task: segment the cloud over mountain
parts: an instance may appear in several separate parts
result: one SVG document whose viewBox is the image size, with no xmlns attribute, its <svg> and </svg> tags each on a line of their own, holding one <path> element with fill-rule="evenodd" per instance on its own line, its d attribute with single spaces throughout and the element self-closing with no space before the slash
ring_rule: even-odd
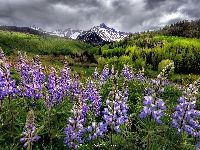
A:
<svg viewBox="0 0 200 150">
<path fill-rule="evenodd" d="M 25 26 L 30 26 L 35 25 L 47 31 L 51 31 L 59 29 L 63 30 L 69 28 L 84 30 L 87 30 L 94 26 L 98 25 L 103 22 L 107 25 L 119 31 L 133 32 L 158 29 L 168 24 L 174 23 L 181 20 L 190 20 L 199 19 L 200 9 L 200 1 L 198 0 L 131 0 L 108 0 L 104 1 L 100 0 L 30 0 L 32 1 L 24 0 L 1 0 L 0 9 L 0 24 L 6 25 Z"/>
</svg>

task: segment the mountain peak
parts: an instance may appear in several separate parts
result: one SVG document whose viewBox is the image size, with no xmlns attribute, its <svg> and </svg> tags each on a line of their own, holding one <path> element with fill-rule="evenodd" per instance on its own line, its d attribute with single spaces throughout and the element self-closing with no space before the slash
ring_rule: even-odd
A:
<svg viewBox="0 0 200 150">
<path fill-rule="evenodd" d="M 118 41 L 124 38 L 129 34 L 124 32 L 119 32 L 114 29 L 107 26 L 103 23 L 101 23 L 100 26 L 95 26 L 88 31 L 83 32 L 77 36 L 77 39 L 85 42 L 91 44 L 98 45 L 102 45 L 107 44 L 114 41 Z"/>
<path fill-rule="evenodd" d="M 101 23 L 100 26 L 102 28 L 109 28 L 103 23 Z"/>
</svg>

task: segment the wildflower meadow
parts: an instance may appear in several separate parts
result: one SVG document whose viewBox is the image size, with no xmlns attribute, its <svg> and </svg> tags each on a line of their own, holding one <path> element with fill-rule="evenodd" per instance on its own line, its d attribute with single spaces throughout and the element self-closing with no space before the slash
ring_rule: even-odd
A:
<svg viewBox="0 0 200 150">
<path fill-rule="evenodd" d="M 26 54 L 18 53 L 18 61 L 14 68 L 11 68 L 7 62 L 3 50 L 0 48 L 0 149 L 19 150 L 25 149 L 34 150 L 61 150 L 65 149 L 86 150 L 184 150 L 200 149 L 200 126 L 199 122 L 200 108 L 198 88 L 200 84 L 200 78 L 186 87 L 172 83 L 167 80 L 168 75 L 174 67 L 174 63 L 171 63 L 164 68 L 156 78 L 152 79 L 145 77 L 144 70 L 134 71 L 128 64 L 124 64 L 123 70 L 116 70 L 113 65 L 110 69 L 107 63 L 102 70 L 96 68 L 92 76 L 80 79 L 78 73 L 72 73 L 66 59 L 60 72 L 52 66 L 48 68 L 43 66 L 38 55 L 37 55 L 33 61 L 28 61 Z"/>
</svg>

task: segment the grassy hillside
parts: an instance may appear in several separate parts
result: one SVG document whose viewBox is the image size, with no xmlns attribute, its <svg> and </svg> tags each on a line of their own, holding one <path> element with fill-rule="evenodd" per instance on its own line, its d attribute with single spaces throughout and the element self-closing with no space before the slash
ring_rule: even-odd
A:
<svg viewBox="0 0 200 150">
<path fill-rule="evenodd" d="M 91 51 L 89 52 L 96 51 L 94 47 L 88 44 L 84 43 L 80 41 L 68 39 L 59 38 L 43 37 L 35 35 L 16 32 L 14 32 L 4 31 L 0 30 L 0 46 L 4 51 L 6 55 L 16 55 L 18 50 L 25 51 L 30 55 L 32 54 L 47 55 L 52 54 L 56 56 L 61 55 L 75 54 L 79 54 L 85 51 Z"/>
</svg>

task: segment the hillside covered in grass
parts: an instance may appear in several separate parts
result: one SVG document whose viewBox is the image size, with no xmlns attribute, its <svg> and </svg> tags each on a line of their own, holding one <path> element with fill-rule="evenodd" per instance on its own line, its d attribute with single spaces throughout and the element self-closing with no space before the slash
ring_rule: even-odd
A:
<svg viewBox="0 0 200 150">
<path fill-rule="evenodd" d="M 156 31 L 148 31 L 132 34 L 120 41 L 112 42 L 111 44 L 107 44 L 101 47 L 95 47 L 77 40 L 67 39 L 52 37 L 48 37 L 10 31 L 0 31 L 0 44 L 6 55 L 11 56 L 7 58 L 12 61 L 12 57 L 17 55 L 17 51 L 19 50 L 27 52 L 31 60 L 34 55 L 39 54 L 41 57 L 41 61 L 46 65 L 52 64 L 62 66 L 64 58 L 64 55 L 68 55 L 68 61 L 70 66 L 87 67 L 91 66 L 96 67 L 98 62 L 98 67 L 102 69 L 108 61 L 109 66 L 114 65 L 114 67 L 120 70 L 122 69 L 124 64 L 128 63 L 136 69 L 140 69 L 145 68 L 146 73 L 152 73 L 159 70 L 159 64 L 165 63 L 167 61 L 173 61 L 175 66 L 174 73 L 177 74 L 200 74 L 200 34 L 200 20 L 192 21 L 190 22 L 185 20 L 169 25 L 168 25 L 161 29 Z M 15 60 L 17 60 L 16 56 Z"/>
<path fill-rule="evenodd" d="M 56 56 L 60 55 L 79 54 L 83 53 L 84 51 L 93 52 L 91 51 L 96 51 L 96 48 L 90 45 L 77 40 L 58 38 L 48 37 L 42 36 L 38 36 L 36 35 L 23 33 L 15 32 L 4 31 L 0 30 L 0 45 L 4 51 L 6 55 L 17 55 L 17 50 L 26 51 L 29 55 L 33 54 L 46 55 L 52 54 Z"/>
</svg>

